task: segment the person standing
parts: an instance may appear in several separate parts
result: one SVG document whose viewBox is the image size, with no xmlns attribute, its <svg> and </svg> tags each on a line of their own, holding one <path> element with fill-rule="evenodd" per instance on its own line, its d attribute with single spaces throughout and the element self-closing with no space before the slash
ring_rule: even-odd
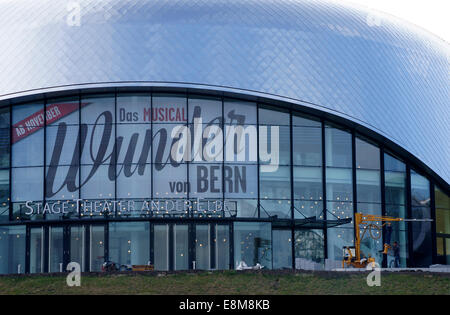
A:
<svg viewBox="0 0 450 315">
<path fill-rule="evenodd" d="M 393 245 L 394 262 L 394 266 L 395 268 L 399 268 L 400 266 L 400 248 L 398 242 L 395 241 Z"/>
</svg>

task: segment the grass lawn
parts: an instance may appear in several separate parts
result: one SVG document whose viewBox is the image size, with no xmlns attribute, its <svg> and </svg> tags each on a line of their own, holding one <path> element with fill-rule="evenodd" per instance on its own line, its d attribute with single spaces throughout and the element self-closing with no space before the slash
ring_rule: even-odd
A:
<svg viewBox="0 0 450 315">
<path fill-rule="evenodd" d="M 450 274 L 425 273 L 419 272 L 381 273 L 381 287 L 369 287 L 366 283 L 367 273 L 308 272 L 278 271 L 219 271 L 217 272 L 189 272 L 167 273 L 156 272 L 142 273 L 92 274 L 83 274 L 81 280 L 81 287 L 67 287 L 65 275 L 58 274 L 48 275 L 27 275 L 5 276 L 0 277 L 0 294 L 146 294 L 205 295 L 214 294 L 226 295 L 241 294 L 269 295 L 288 294 L 387 294 L 443 294 L 450 295 Z"/>
</svg>

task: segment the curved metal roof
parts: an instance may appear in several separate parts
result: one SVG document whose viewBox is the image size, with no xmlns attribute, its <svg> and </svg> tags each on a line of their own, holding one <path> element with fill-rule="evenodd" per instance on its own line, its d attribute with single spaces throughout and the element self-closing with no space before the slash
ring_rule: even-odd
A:
<svg viewBox="0 0 450 315">
<path fill-rule="evenodd" d="M 39 93 L 55 87 L 67 88 L 84 84 L 146 84 L 171 82 L 180 85 L 226 87 L 232 90 L 244 90 L 271 96 L 308 102 L 307 106 L 315 107 L 357 122 L 388 138 L 418 158 L 450 184 L 450 44 L 414 26 L 385 15 L 375 15 L 364 10 L 327 1 L 241 0 L 161 0 L 155 1 L 133 0 L 99 0 L 60 1 L 10 0 L 0 2 L 0 100 L 27 94 Z"/>
</svg>

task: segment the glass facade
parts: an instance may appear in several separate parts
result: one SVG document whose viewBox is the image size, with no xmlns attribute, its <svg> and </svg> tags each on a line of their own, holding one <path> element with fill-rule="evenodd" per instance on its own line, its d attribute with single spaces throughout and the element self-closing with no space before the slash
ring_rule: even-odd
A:
<svg viewBox="0 0 450 315">
<path fill-rule="evenodd" d="M 333 125 L 325 125 L 326 181 L 326 200 L 327 218 L 332 219 L 349 218 L 353 218 L 354 207 L 353 202 L 353 188 L 352 165 L 353 154 L 352 145 L 352 134 L 348 131 L 337 128 Z M 328 229 L 327 247 L 328 249 L 328 259 L 334 261 L 334 264 L 340 265 L 342 258 L 342 248 L 345 246 L 353 246 L 354 242 L 354 228 L 352 223 L 350 223 L 339 227 Z"/>
<path fill-rule="evenodd" d="M 394 222 L 389 225 L 378 223 L 371 238 L 367 232 L 361 243 L 362 253 L 389 267 L 428 266 L 435 261 L 448 261 L 450 232 L 448 195 L 428 178 L 413 170 L 407 162 L 385 151 L 384 146 L 342 125 L 290 109 L 231 98 L 156 92 L 152 93 L 111 93 L 47 99 L 43 101 L 16 105 L 0 109 L 0 269 L 1 273 L 63 272 L 68 261 L 79 262 L 82 271 L 100 271 L 106 259 L 123 266 L 153 265 L 156 270 L 223 269 L 235 268 L 243 263 L 250 267 L 259 264 L 269 269 L 319 269 L 341 265 L 343 247 L 354 245 L 354 212 L 410 219 L 432 219 L 436 222 Z M 380 252 L 385 242 L 397 246 L 384 257 Z"/>
<path fill-rule="evenodd" d="M 388 154 L 384 154 L 385 183 L 386 215 L 391 217 L 400 218 L 408 218 L 406 211 L 407 195 L 407 183 L 406 164 Z M 392 222 L 390 227 L 392 227 L 390 240 L 385 238 L 385 242 L 390 242 L 392 246 L 396 241 L 398 247 L 397 256 L 393 251 L 388 257 L 387 266 L 398 267 L 406 267 L 408 258 L 408 225 L 404 222 Z"/>
<path fill-rule="evenodd" d="M 434 191 L 435 197 L 436 224 L 437 251 L 437 258 L 439 264 L 450 264 L 450 196 L 444 193 L 440 188 L 436 186 Z"/>
<path fill-rule="evenodd" d="M 380 171 L 381 167 L 380 160 L 380 152 L 379 148 L 372 144 L 357 137 L 355 141 L 356 179 L 356 186 L 357 196 L 356 194 L 357 205 L 356 212 L 378 216 L 382 216 L 381 201 L 381 176 Z M 361 241 L 361 250 L 364 255 L 373 257 L 380 263 L 383 259 L 382 254 L 379 252 L 383 249 L 382 226 L 383 222 L 374 222 L 376 227 L 372 228 L 372 237 L 368 237 L 370 233 L 365 233 L 364 237 Z M 363 228 L 360 234 L 364 233 Z"/>
<path fill-rule="evenodd" d="M 431 219 L 431 198 L 430 183 L 428 179 L 412 170 L 411 173 L 411 197 L 412 219 Z M 412 222 L 413 248 L 412 257 L 415 265 L 420 266 L 428 266 L 432 264 L 432 247 L 431 222 Z"/>
</svg>

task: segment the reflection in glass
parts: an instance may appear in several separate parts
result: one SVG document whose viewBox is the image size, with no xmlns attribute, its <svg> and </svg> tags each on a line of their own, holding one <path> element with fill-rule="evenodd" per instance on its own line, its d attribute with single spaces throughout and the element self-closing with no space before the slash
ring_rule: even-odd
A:
<svg viewBox="0 0 450 315">
<path fill-rule="evenodd" d="M 273 269 L 292 269 L 292 235 L 291 230 L 273 230 L 272 234 L 273 240 L 272 238 L 273 250 L 272 254 L 273 256 Z"/>
<path fill-rule="evenodd" d="M 322 200 L 322 167 L 306 167 L 294 166 L 294 199 L 307 200 Z"/>
<path fill-rule="evenodd" d="M 216 252 L 215 255 L 216 261 L 215 265 L 217 270 L 225 270 L 229 269 L 230 265 L 230 252 L 229 245 L 230 247 L 229 232 L 229 225 L 219 225 L 219 223 L 216 227 L 215 248 Z"/>
<path fill-rule="evenodd" d="M 44 158 L 44 152 L 42 149 L 44 145 L 44 129 L 43 131 L 44 122 L 43 115 L 38 115 L 43 113 L 44 105 L 42 104 L 26 104 L 24 105 L 17 105 L 13 107 L 12 118 L 13 124 L 11 132 L 12 132 L 12 154 L 14 158 L 12 160 L 12 167 L 19 167 L 42 166 Z"/>
<path fill-rule="evenodd" d="M 12 188 L 11 197 L 13 202 L 20 201 L 29 201 L 27 200 L 35 201 L 43 199 L 43 185 L 44 171 L 43 167 L 34 167 L 30 168 L 13 168 L 12 171 Z"/>
<path fill-rule="evenodd" d="M 326 159 L 326 163 L 327 167 L 337 167 L 352 168 L 352 137 L 350 133 L 343 130 L 339 129 L 326 125 L 325 130 Z"/>
<path fill-rule="evenodd" d="M 0 222 L 3 221 L 8 221 L 9 219 L 9 203 L 10 193 L 9 189 L 10 187 L 9 175 L 9 171 L 10 170 L 6 169 L 4 170 L 0 170 Z"/>
<path fill-rule="evenodd" d="M 113 222 L 109 224 L 109 259 L 119 265 L 148 265 L 150 258 L 149 252 L 150 248 L 149 222 Z"/>
<path fill-rule="evenodd" d="M 12 274 L 23 273 L 25 272 L 26 234 L 25 226 L 4 226 L 0 228 L 0 274 Z"/>
<path fill-rule="evenodd" d="M 169 270 L 169 226 L 165 225 L 155 224 L 154 227 L 154 264 L 155 270 Z"/>
<path fill-rule="evenodd" d="M 8 168 L 10 165 L 10 129 L 0 127 L 0 168 Z M 0 120 L 0 124 L 1 126 L 1 122 Z"/>
<path fill-rule="evenodd" d="M 295 269 L 312 270 L 318 270 L 323 269 L 324 261 L 324 239 L 322 230 L 296 230 L 295 233 Z"/>
<path fill-rule="evenodd" d="M 70 262 L 77 262 L 81 267 L 81 271 L 84 272 L 85 270 L 85 226 L 70 226 Z"/>
<path fill-rule="evenodd" d="M 234 223 L 234 255 L 235 268 L 243 262 L 248 266 L 254 266 L 259 263 L 265 268 L 270 269 L 272 268 L 272 252 L 271 227 L 271 223 L 238 222 Z"/>
<path fill-rule="evenodd" d="M 334 266 L 341 266 L 343 255 L 343 246 L 354 246 L 354 232 L 353 228 L 331 228 L 327 230 L 328 250 L 328 259 L 334 261 Z"/>
<path fill-rule="evenodd" d="M 92 272 L 101 271 L 104 260 L 105 251 L 104 242 L 105 233 L 104 226 L 97 225 L 93 225 L 90 229 L 90 266 L 89 270 Z"/>
<path fill-rule="evenodd" d="M 64 248 L 63 235 L 64 237 L 63 227 L 50 227 L 49 230 L 49 272 L 61 272 L 65 271 L 63 266 L 64 260 L 63 254 Z"/>
<path fill-rule="evenodd" d="M 397 159 L 387 154 L 384 155 L 385 177 L 385 189 L 386 211 L 386 215 L 397 218 L 407 218 L 406 209 L 406 165 Z M 407 230 L 408 226 L 406 222 L 394 222 L 390 225 L 392 226 L 391 243 L 397 242 L 400 249 L 399 253 L 400 257 L 399 263 L 397 260 L 397 266 L 403 268 L 407 266 L 408 252 L 408 235 Z M 389 252 L 387 258 L 387 267 L 396 266 L 395 256 L 393 252 Z"/>
<path fill-rule="evenodd" d="M 143 123 L 150 124 L 151 114 L 151 98 L 150 94 L 137 94 L 119 93 L 117 97 L 117 104 L 116 119 L 118 124 L 138 124 L 136 123 L 142 124 Z"/>
<path fill-rule="evenodd" d="M 241 125 L 250 124 L 256 124 L 256 119 L 257 115 L 256 110 L 256 104 L 254 103 L 237 100 L 224 100 L 224 118 L 226 124 L 237 124 Z"/>
<path fill-rule="evenodd" d="M 431 227 L 431 222 L 411 222 L 413 238 L 413 262 L 416 267 L 429 267 L 432 263 L 432 250 Z M 428 179 L 412 170 L 411 173 L 411 192 L 412 214 L 412 218 L 419 219 L 427 219 L 431 218 L 430 199 L 430 185 Z"/>
<path fill-rule="evenodd" d="M 284 166 L 279 166 L 276 172 L 260 172 L 260 195 L 261 199 L 290 199 L 291 197 L 290 167 Z"/>
<path fill-rule="evenodd" d="M 189 270 L 189 254 L 188 256 L 189 248 L 188 225 L 174 225 L 174 264 L 175 270 Z"/>
<path fill-rule="evenodd" d="M 196 247 L 196 269 L 201 270 L 208 270 L 211 268 L 210 265 L 210 225 L 204 225 L 196 224 L 196 237 L 195 241 Z"/>
<path fill-rule="evenodd" d="M 44 272 L 43 252 L 44 248 L 43 243 L 44 239 L 43 228 L 39 227 L 40 228 L 31 228 L 30 231 L 30 273 L 40 273 Z"/>
<path fill-rule="evenodd" d="M 81 102 L 84 106 L 81 107 L 81 123 L 86 124 L 92 125 L 96 123 L 99 124 L 105 124 L 106 122 L 102 116 L 106 112 L 112 119 L 111 123 L 115 123 L 115 100 L 114 95 L 110 94 L 104 94 L 106 95 L 101 95 L 83 96 Z"/>
</svg>

